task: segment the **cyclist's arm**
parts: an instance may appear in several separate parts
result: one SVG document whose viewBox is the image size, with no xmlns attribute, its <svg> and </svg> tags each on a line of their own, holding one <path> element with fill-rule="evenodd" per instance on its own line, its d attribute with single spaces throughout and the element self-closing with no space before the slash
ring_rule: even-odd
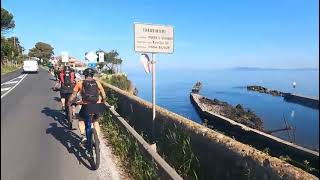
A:
<svg viewBox="0 0 320 180">
<path fill-rule="evenodd" d="M 97 81 L 100 94 L 101 94 L 102 100 L 104 103 L 106 100 L 106 94 L 103 87 L 100 82 Z"/>
<path fill-rule="evenodd" d="M 73 92 L 70 96 L 68 101 L 68 106 L 69 105 L 71 105 L 71 103 L 69 103 L 70 101 L 71 102 L 76 98 L 77 94 L 76 90 L 75 92 L 74 90 Z"/>
<path fill-rule="evenodd" d="M 82 82 L 78 82 L 78 84 L 77 82 L 74 88 L 73 87 L 73 92 L 70 96 L 68 101 L 68 105 L 70 105 L 69 101 L 70 102 L 71 102 L 76 98 L 77 94 L 80 90 L 81 88 L 81 84 L 80 83 Z"/>
</svg>

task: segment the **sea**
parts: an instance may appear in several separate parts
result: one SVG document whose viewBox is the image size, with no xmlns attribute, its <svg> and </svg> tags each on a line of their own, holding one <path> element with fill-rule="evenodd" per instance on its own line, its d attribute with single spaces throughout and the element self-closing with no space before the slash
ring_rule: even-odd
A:
<svg viewBox="0 0 320 180">
<path fill-rule="evenodd" d="M 227 102 L 232 105 L 240 104 L 245 108 L 254 111 L 263 121 L 266 130 L 272 130 L 284 128 L 288 125 L 293 127 L 293 130 L 283 131 L 272 133 L 276 137 L 293 142 L 304 147 L 315 150 L 319 150 L 319 109 L 315 109 L 301 105 L 285 101 L 282 97 L 277 97 L 247 90 L 246 85 L 259 85 L 284 92 L 295 93 L 301 94 L 306 96 L 319 97 L 319 69 L 235 69 L 201 70 L 163 69 L 159 69 L 156 73 L 156 104 L 200 124 L 203 123 L 195 109 L 191 103 L 189 95 L 194 84 L 198 81 L 202 82 L 202 87 L 200 94 L 212 99 L 216 99 Z M 144 72 L 142 68 L 137 70 L 129 70 L 126 73 L 133 84 L 138 90 L 138 96 L 145 100 L 152 102 L 152 75 Z M 292 86 L 295 81 L 296 87 Z"/>
</svg>

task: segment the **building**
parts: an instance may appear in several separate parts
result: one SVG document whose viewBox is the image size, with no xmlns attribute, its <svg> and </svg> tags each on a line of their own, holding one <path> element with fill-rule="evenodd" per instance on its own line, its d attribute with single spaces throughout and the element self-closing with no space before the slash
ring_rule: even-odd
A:
<svg viewBox="0 0 320 180">
<path fill-rule="evenodd" d="M 68 63 L 72 68 L 77 69 L 83 69 L 87 67 L 85 66 L 87 66 L 85 62 L 77 59 L 75 57 L 69 56 L 69 63 Z M 62 59 L 61 55 L 59 56 L 55 56 L 50 58 L 50 62 L 54 65 L 56 64 L 60 64 Z"/>
</svg>

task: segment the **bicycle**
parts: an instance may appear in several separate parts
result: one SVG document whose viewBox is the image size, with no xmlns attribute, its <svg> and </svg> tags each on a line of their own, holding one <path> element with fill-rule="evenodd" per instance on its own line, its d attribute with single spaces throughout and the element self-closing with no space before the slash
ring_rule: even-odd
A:
<svg viewBox="0 0 320 180">
<path fill-rule="evenodd" d="M 72 110 L 69 110 L 73 107 L 67 105 L 69 104 L 67 103 L 69 98 L 71 95 L 72 94 L 68 94 L 67 96 L 66 94 L 65 106 L 64 104 L 65 110 L 64 108 L 66 123 L 67 125 L 70 130 L 73 130 L 73 125 Z M 51 89 L 54 91 L 59 91 L 61 90 L 54 87 Z"/>
<path fill-rule="evenodd" d="M 93 119 L 94 113 L 90 113 L 86 115 L 85 120 L 85 131 L 87 140 L 85 144 L 85 149 L 86 149 L 90 159 L 90 164 L 91 164 L 93 169 L 96 170 L 99 168 L 100 162 L 100 141 L 98 137 L 97 131 L 93 127 Z M 77 102 L 77 105 L 83 105 L 83 103 L 79 102 Z"/>
</svg>

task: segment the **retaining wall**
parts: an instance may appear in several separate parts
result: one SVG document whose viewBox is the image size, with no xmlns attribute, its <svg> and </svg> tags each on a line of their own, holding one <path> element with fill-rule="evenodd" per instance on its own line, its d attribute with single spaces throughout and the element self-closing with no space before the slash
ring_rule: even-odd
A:
<svg viewBox="0 0 320 180">
<path fill-rule="evenodd" d="M 318 179 L 318 178 L 277 158 L 268 155 L 254 148 L 239 142 L 233 139 L 215 131 L 205 127 L 190 120 L 156 105 L 155 134 L 154 140 L 161 140 L 165 133 L 166 128 L 177 127 L 190 136 L 190 142 L 195 156 L 199 159 L 201 172 L 200 171 L 201 179 L 289 179 Z M 152 104 L 117 88 L 106 83 L 102 82 L 103 86 L 108 89 L 118 98 L 117 110 L 121 116 L 125 118 L 129 123 L 137 132 L 141 132 L 148 137 L 149 141 L 152 137 Z M 165 146 L 165 142 L 158 142 Z"/>
<path fill-rule="evenodd" d="M 270 154 L 277 157 L 286 155 L 290 157 L 295 162 L 300 162 L 300 164 L 296 163 L 293 165 L 298 166 L 303 166 L 303 161 L 307 160 L 312 167 L 316 168 L 317 171 L 313 171 L 314 174 L 318 176 L 319 164 L 319 152 L 314 151 L 300 146 L 281 139 L 271 135 L 246 126 L 240 123 L 234 121 L 228 118 L 224 117 L 212 112 L 207 111 L 204 107 L 199 107 L 200 102 L 196 102 L 198 98 L 192 96 L 200 96 L 197 94 L 191 94 L 190 98 L 200 115 L 204 119 L 208 119 L 209 121 L 208 123 L 213 125 L 217 129 L 223 132 L 226 132 L 227 135 L 232 137 L 233 136 L 238 140 L 244 143 L 252 144 L 256 148 L 262 150 L 268 147 Z"/>
<path fill-rule="evenodd" d="M 319 109 L 319 99 L 317 98 L 309 97 L 301 95 L 288 93 L 286 95 L 285 93 L 284 100 L 286 101 L 295 103 L 309 107 L 316 109 Z"/>
</svg>

